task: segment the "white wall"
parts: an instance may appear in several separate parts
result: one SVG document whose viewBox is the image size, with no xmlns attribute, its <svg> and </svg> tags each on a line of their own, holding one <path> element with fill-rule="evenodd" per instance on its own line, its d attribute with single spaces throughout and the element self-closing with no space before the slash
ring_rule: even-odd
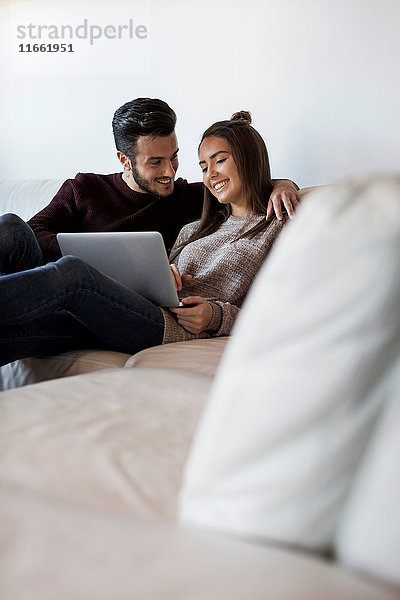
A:
<svg viewBox="0 0 400 600">
<path fill-rule="evenodd" d="M 400 2 L 393 0 L 237 0 L 122 0 L 111 2 L 88 0 L 52 0 L 62 16 L 76 23 L 104 18 L 119 24 L 137 16 L 147 21 L 148 37 L 144 44 L 128 47 L 120 41 L 107 40 L 96 47 L 82 46 L 72 62 L 65 59 L 52 71 L 49 56 L 16 56 L 15 14 L 49 23 L 50 13 L 46 0 L 0 0 L 1 43 L 2 47 L 0 115 L 1 121 L 0 178 L 68 178 L 78 171 L 111 172 L 118 170 L 111 131 L 111 115 L 119 105 L 137 96 L 162 97 L 177 111 L 181 161 L 180 174 L 192 180 L 200 179 L 196 151 L 200 133 L 213 121 L 229 117 L 237 109 L 248 109 L 269 147 L 273 177 L 291 177 L 302 186 L 333 182 L 350 174 L 398 170 L 400 151 L 400 121 L 399 117 L 400 81 L 398 64 L 400 53 Z"/>
</svg>

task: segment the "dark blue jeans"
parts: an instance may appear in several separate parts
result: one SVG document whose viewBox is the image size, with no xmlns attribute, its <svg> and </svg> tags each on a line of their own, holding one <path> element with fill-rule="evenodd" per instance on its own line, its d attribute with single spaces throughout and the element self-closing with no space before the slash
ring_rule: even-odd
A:
<svg viewBox="0 0 400 600">
<path fill-rule="evenodd" d="M 75 257 L 67 256 L 53 263 L 0 277 L 0 364 L 5 364 L 14 360 L 30 356 L 41 357 L 81 348 L 104 348 L 132 354 L 162 342 L 164 330 L 164 321 L 161 309 L 146 299 L 121 285 Z"/>
<path fill-rule="evenodd" d="M 21 218 L 13 214 L 9 213 L 0 216 L 0 274 L 8 274 L 33 268 L 43 264 L 43 256 L 39 245 L 33 232 L 30 228 Z"/>
</svg>

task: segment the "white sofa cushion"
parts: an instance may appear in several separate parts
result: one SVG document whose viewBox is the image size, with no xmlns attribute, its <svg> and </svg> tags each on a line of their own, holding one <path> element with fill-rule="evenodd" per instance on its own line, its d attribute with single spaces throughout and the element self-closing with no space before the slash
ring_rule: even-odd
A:
<svg viewBox="0 0 400 600">
<path fill-rule="evenodd" d="M 256 281 L 226 352 L 188 461 L 181 497 L 181 516 L 183 520 L 255 538 L 267 538 L 304 546 L 310 549 L 325 549 L 331 546 L 339 515 L 387 392 L 387 373 L 400 350 L 400 178 L 379 178 L 366 182 L 359 181 L 333 189 L 319 191 L 304 201 L 295 221 L 287 226 Z"/>
<path fill-rule="evenodd" d="M 28 220 L 50 202 L 61 186 L 64 181 L 51 179 L 52 180 L 0 180 L 0 210 L 1 214 L 11 212 L 16 214 L 24 220 Z"/>
<path fill-rule="evenodd" d="M 338 559 L 347 566 L 389 580 L 400 587 L 400 403 L 400 359 L 394 368 L 392 400 L 388 402 L 367 453 L 362 463 L 340 522 L 336 536 L 336 550 Z"/>
</svg>

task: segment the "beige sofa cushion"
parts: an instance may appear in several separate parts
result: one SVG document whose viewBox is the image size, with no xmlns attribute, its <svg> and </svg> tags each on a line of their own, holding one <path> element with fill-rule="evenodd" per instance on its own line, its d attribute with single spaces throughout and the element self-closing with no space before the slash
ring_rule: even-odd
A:
<svg viewBox="0 0 400 600">
<path fill-rule="evenodd" d="M 215 338 L 192 340 L 170 344 L 161 345 L 141 351 L 128 359 L 125 366 L 130 367 L 146 367 L 169 368 L 195 372 L 210 376 L 214 376 L 229 338 L 230 337 L 219 337 Z"/>
<path fill-rule="evenodd" d="M 211 383 L 211 377 L 170 370 L 137 368 L 107 370 L 33 385 L 0 394 L 0 480 L 82 504 L 117 510 L 127 510 L 132 515 L 154 515 L 171 518 L 175 516 L 177 494 L 181 481 L 181 473 L 197 422 Z"/>
<path fill-rule="evenodd" d="M 0 484 L 0 598 L 7 600 L 275 600 L 399 600 L 400 594 L 391 593 L 374 584 L 366 582 L 322 560 L 276 548 L 244 543 L 187 527 L 182 527 L 152 519 L 138 519 L 132 515 L 79 506 L 37 494 L 9 484 Z"/>
<path fill-rule="evenodd" d="M 67 376 L 90 372 L 108 368 L 119 367 L 124 367 L 131 355 L 109 351 L 87 350 L 78 350 L 43 358 L 27 358 L 22 360 L 18 360 L 0 367 L 0 390 L 7 390 L 39 382 Z"/>
<path fill-rule="evenodd" d="M 68 376 L 81 374 L 114 367 L 144 367 L 169 368 L 195 372 L 207 375 L 214 376 L 229 337 L 193 340 L 149 348 L 133 355 L 110 351 L 88 350 L 78 350 L 44 358 L 29 358 L 12 362 L 0 368 L 0 390 L 6 390 L 30 384 Z"/>
</svg>

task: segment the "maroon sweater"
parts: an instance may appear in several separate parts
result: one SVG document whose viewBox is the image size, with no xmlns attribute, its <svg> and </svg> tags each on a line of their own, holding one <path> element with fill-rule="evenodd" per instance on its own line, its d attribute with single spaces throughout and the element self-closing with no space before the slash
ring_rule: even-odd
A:
<svg viewBox="0 0 400 600">
<path fill-rule="evenodd" d="M 88 173 L 78 173 L 75 178 L 66 180 L 49 205 L 38 213 L 28 221 L 36 236 L 46 261 L 56 260 L 62 256 L 55 235 L 60 232 L 125 231 L 158 231 L 162 234 L 167 250 L 171 248 L 182 226 L 199 218 L 203 199 L 203 183 L 190 183 L 181 178 L 176 180 L 173 194 L 167 197 L 158 197 L 150 194 L 134 192 L 122 179 L 122 173 L 103 175 Z"/>
</svg>

